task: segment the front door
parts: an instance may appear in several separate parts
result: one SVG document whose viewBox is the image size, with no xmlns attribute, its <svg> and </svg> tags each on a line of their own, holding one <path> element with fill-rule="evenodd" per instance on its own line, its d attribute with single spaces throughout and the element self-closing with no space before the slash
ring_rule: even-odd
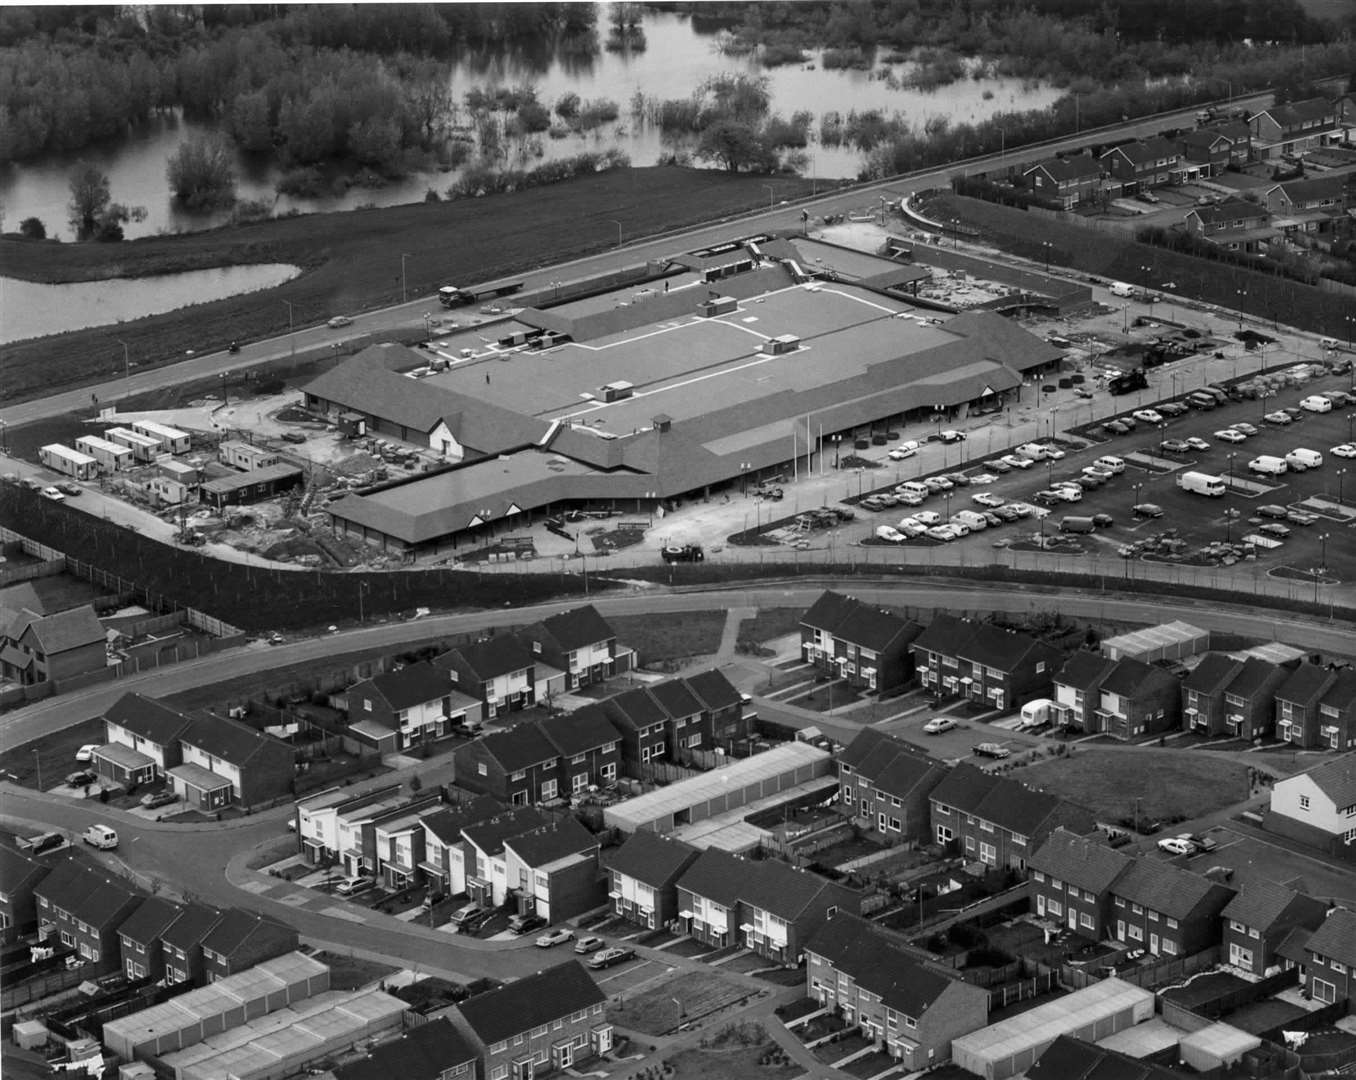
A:
<svg viewBox="0 0 1356 1080">
<path fill-rule="evenodd" d="M 1068 928 L 1075 931 L 1078 927 L 1078 921 L 1077 912 L 1070 906 L 1067 913 L 1068 917 Z"/>
</svg>

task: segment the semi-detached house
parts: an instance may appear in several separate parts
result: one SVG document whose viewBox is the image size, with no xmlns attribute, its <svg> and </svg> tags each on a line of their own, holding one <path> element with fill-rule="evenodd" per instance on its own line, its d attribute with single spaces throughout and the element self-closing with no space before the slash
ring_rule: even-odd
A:
<svg viewBox="0 0 1356 1080">
<path fill-rule="evenodd" d="M 1273 784 L 1264 824 L 1268 831 L 1314 846 L 1345 861 L 1356 862 L 1356 753 L 1348 753 Z"/>
<path fill-rule="evenodd" d="M 621 760 L 621 735 L 598 704 L 589 704 L 569 714 L 553 716 L 541 722 L 541 729 L 559 755 L 558 792 L 562 795 L 578 796 L 590 789 L 612 784 L 617 778 Z"/>
<path fill-rule="evenodd" d="M 477 796 L 463 805 L 438 808 L 419 819 L 424 835 L 424 860 L 418 865 L 434 895 L 453 896 L 466 892 L 468 857 L 470 868 L 474 870 L 474 857 L 463 833 L 464 828 L 497 815 L 505 810 L 504 805 L 488 796 Z"/>
<path fill-rule="evenodd" d="M 1134 860 L 1129 856 L 1096 840 L 1060 827 L 1054 830 L 1029 859 L 1028 867 L 1033 907 L 1038 918 L 1047 918 L 1070 930 L 1097 941 L 1110 937 L 1112 904 L 1111 887 Z"/>
<path fill-rule="evenodd" d="M 1301 986 L 1305 988 L 1313 1000 L 1323 1004 L 1345 1001 L 1349 1011 L 1356 1002 L 1356 912 L 1342 907 L 1333 907 L 1320 926 L 1311 933 L 1301 928 L 1293 930 L 1280 947 L 1280 954 L 1299 966 Z"/>
<path fill-rule="evenodd" d="M 114 782 L 126 786 L 153 782 L 166 776 L 169 770 L 182 762 L 180 739 L 192 723 L 189 717 L 157 701 L 135 693 L 126 693 L 114 702 L 104 714 L 105 744 L 94 751 L 93 765 L 97 772 Z"/>
<path fill-rule="evenodd" d="M 167 985 L 190 983 L 197 986 L 205 985 L 207 979 L 202 950 L 202 941 L 221 917 L 222 913 L 217 909 L 191 901 L 183 905 L 182 911 L 160 935 L 160 945 Z"/>
<path fill-rule="evenodd" d="M 1276 689 L 1289 678 L 1290 672 L 1282 666 L 1255 656 L 1237 656 L 1221 653 L 1209 653 L 1181 680 L 1182 730 L 1215 736 L 1226 735 L 1251 741 L 1269 734 L 1274 729 L 1274 702 Z"/>
<path fill-rule="evenodd" d="M 873 923 L 841 911 L 827 920 L 806 943 L 806 995 L 836 1014 L 910 1071 L 925 1069 L 950 1059 L 952 1039 L 984 1027 L 988 1016 L 988 992 L 922 962 L 890 934 Z"/>
<path fill-rule="evenodd" d="M 264 915 L 236 908 L 227 908 L 199 940 L 205 981 L 212 982 L 236 974 L 264 961 L 295 951 L 298 945 L 298 933 L 294 928 Z"/>
<path fill-rule="evenodd" d="M 606 879 L 599 862 L 600 844 L 597 838 L 574 817 L 566 816 L 547 824 L 506 838 L 503 845 L 510 896 L 516 900 L 518 914 L 542 916 L 549 924 L 581 915 L 606 901 Z"/>
<path fill-rule="evenodd" d="M 911 645 L 920 684 L 940 698 L 960 697 L 1001 710 L 1013 709 L 1031 699 L 1050 696 L 1054 674 L 1064 658 L 1059 650 L 1027 634 L 939 613 Z"/>
<path fill-rule="evenodd" d="M 479 721 L 482 706 L 480 701 L 454 689 L 447 671 L 419 661 L 393 671 L 381 673 L 349 687 L 346 694 L 350 723 L 361 738 L 382 753 L 398 752 L 447 737 L 456 729 Z"/>
<path fill-rule="evenodd" d="M 1079 649 L 1069 656 L 1053 680 L 1053 722 L 1072 731 L 1096 732 L 1098 728 L 1097 710 L 1101 704 L 1100 692 L 1102 683 L 1117 663 L 1097 653 Z"/>
<path fill-rule="evenodd" d="M 866 727 L 836 758 L 840 793 L 839 808 L 862 829 L 888 842 L 912 841 L 926 844 L 931 834 L 930 795 L 948 774 L 948 768 L 913 745 Z"/>
<path fill-rule="evenodd" d="M 0 943 L 6 944 L 33 931 L 37 925 L 35 888 L 50 870 L 47 866 L 18 852 L 4 843 L 0 843 Z"/>
<path fill-rule="evenodd" d="M 290 745 L 238 721 L 214 716 L 197 717 L 179 739 L 182 763 L 168 770 L 173 789 L 188 805 L 203 810 L 217 810 L 233 802 L 248 807 L 272 802 L 290 794 L 295 773 L 295 752 Z"/>
<path fill-rule="evenodd" d="M 562 796 L 560 764 L 561 753 L 539 722 L 528 722 L 478 737 L 455 748 L 453 754 L 456 784 L 469 791 L 488 795 L 505 803 L 518 806 L 549 802 Z"/>
<path fill-rule="evenodd" d="M 698 849 L 680 840 L 642 828 L 633 833 L 611 855 L 607 868 L 610 875 L 609 898 L 617 915 L 643 927 L 654 929 L 666 927 L 677 920 L 678 912 L 677 881 L 700 853 Z"/>
<path fill-rule="evenodd" d="M 123 973 L 129 981 L 145 978 L 161 979 L 165 969 L 161 936 L 183 912 L 181 905 L 159 897 L 148 897 L 118 927 L 119 952 Z"/>
<path fill-rule="evenodd" d="M 1297 928 L 1313 931 L 1322 923 L 1327 912 L 1327 905 L 1323 902 L 1275 883 L 1259 879 L 1250 879 L 1240 884 L 1240 890 L 1221 912 L 1223 957 L 1229 964 L 1253 975 L 1265 976 L 1285 963 L 1277 950 L 1291 931 Z"/>
<path fill-rule="evenodd" d="M 535 661 L 530 649 L 513 634 L 500 634 L 475 643 L 457 647 L 434 658 L 433 665 L 449 672 L 452 683 L 460 691 L 480 701 L 487 719 L 493 719 L 502 712 L 518 710 L 535 703 L 536 684 Z"/>
<path fill-rule="evenodd" d="M 1163 668 L 1132 658 L 1119 659 L 1102 680 L 1099 689 L 1099 705 L 1095 713 L 1098 732 L 1125 741 L 1131 740 L 1176 728 L 1179 722 L 1181 686 L 1178 678 Z"/>
<path fill-rule="evenodd" d="M 1090 154 L 1082 153 L 1064 157 L 1052 157 L 1023 168 L 1022 179 L 1039 197 L 1057 202 L 1065 210 L 1071 210 L 1085 203 L 1094 201 L 1101 187 L 1102 167 Z"/>
<path fill-rule="evenodd" d="M 889 611 L 832 591 L 825 591 L 801 618 L 802 658 L 819 669 L 866 691 L 889 691 L 908 682 L 913 678 L 913 658 L 908 647 L 923 629 L 917 624 Z"/>
<path fill-rule="evenodd" d="M 63 945 L 75 949 L 82 963 L 97 965 L 101 971 L 111 971 L 119 966 L 120 956 L 117 930 L 123 922 L 142 903 L 143 896 L 99 870 L 87 868 L 71 858 L 54 868 L 34 889 L 39 939 L 45 939 L 55 934 Z"/>
<path fill-rule="evenodd" d="M 619 650 L 615 633 L 602 615 L 590 604 L 553 615 L 524 629 L 518 636 L 527 643 L 534 657 L 564 672 L 566 691 L 601 682 L 630 667 L 631 650 Z"/>
<path fill-rule="evenodd" d="M 1275 692 L 1275 725 L 1277 738 L 1301 748 L 1314 749 L 1320 748 L 1320 705 L 1337 680 L 1337 672 L 1305 661 L 1299 664 L 1285 681 L 1278 686 Z"/>
</svg>

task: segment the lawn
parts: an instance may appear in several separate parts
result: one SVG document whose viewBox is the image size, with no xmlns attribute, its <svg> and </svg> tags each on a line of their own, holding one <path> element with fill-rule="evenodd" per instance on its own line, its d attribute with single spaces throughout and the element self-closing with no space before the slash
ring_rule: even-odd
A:
<svg viewBox="0 0 1356 1080">
<path fill-rule="evenodd" d="M 1056 793 L 1093 810 L 1101 821 L 1131 820 L 1137 812 L 1141 821 L 1193 818 L 1236 803 L 1248 795 L 1247 766 L 1198 752 L 1150 748 L 1135 751 L 1079 749 L 1067 756 L 1049 759 L 1014 771 L 1015 778 Z"/>
<path fill-rule="evenodd" d="M 105 733 L 103 721 L 98 718 L 92 718 L 78 724 L 50 733 L 0 754 L 0 774 L 20 785 L 36 787 L 39 769 L 42 773 L 42 788 L 50 789 L 69 773 L 88 766 L 75 762 L 75 754 L 83 744 L 103 744 Z"/>
<path fill-rule="evenodd" d="M 65 282 L 170 273 L 229 265 L 284 263 L 302 266 L 303 274 L 275 289 L 241 295 L 111 327 L 99 327 L 8 345 L 0 383 L 0 400 L 16 402 L 108 377 L 120 353 L 113 334 L 142 370 L 174 363 L 192 349 L 200 353 L 286 333 L 292 310 L 298 327 L 317 325 L 336 313 L 356 314 L 400 301 L 403 285 L 411 296 L 428 296 L 447 283 L 476 284 L 614 248 L 619 224 L 628 242 L 691 224 L 717 220 L 767 205 L 767 176 L 673 167 L 612 170 L 565 183 L 483 198 L 337 213 L 318 213 L 188 234 L 105 244 L 76 244 L 0 239 L 0 260 L 10 275 L 30 281 Z M 810 190 L 809 180 L 776 178 L 777 198 L 793 199 Z"/>
<path fill-rule="evenodd" d="M 621 1027 L 651 1035 L 662 1035 L 674 1030 L 683 1024 L 697 1020 L 751 997 L 755 993 L 733 981 L 709 972 L 689 972 L 673 979 L 664 981 L 638 994 L 623 994 L 619 996 L 620 1004 L 609 1003 L 607 1010 L 608 1019 Z"/>
<path fill-rule="evenodd" d="M 400 969 L 396 967 L 360 958 L 327 951 L 322 951 L 315 954 L 314 959 L 330 967 L 330 989 L 339 991 L 359 989 L 397 973 Z"/>
<path fill-rule="evenodd" d="M 759 1024 L 745 1024 L 724 1029 L 709 1040 L 704 1039 L 701 1048 L 686 1050 L 666 1060 L 673 1071 L 669 1080 L 749 1080 L 752 1076 L 762 1080 L 785 1080 L 802 1074 L 801 1066 L 786 1057 L 784 1052 L 766 1036 L 765 1030 Z"/>
<path fill-rule="evenodd" d="M 752 642 L 760 645 L 779 637 L 799 632 L 801 618 L 804 612 L 803 608 L 760 608 L 755 616 L 742 622 L 738 631 L 739 642 Z"/>
<path fill-rule="evenodd" d="M 665 613 L 660 615 L 611 616 L 608 620 L 616 632 L 618 642 L 636 649 L 640 666 L 652 667 L 675 663 L 693 657 L 711 655 L 718 650 L 727 615 L 721 610 Z"/>
</svg>

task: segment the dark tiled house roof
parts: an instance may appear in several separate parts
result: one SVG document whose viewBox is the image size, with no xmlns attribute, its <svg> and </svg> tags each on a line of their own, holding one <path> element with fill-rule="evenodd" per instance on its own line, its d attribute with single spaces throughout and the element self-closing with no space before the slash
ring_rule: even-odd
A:
<svg viewBox="0 0 1356 1080">
<path fill-rule="evenodd" d="M 1115 663 L 1100 654 L 1084 650 L 1079 650 L 1070 655 L 1058 674 L 1054 678 L 1055 683 L 1086 692 L 1098 688 Z"/>
<path fill-rule="evenodd" d="M 492 854 L 502 851 L 508 839 L 547 824 L 549 819 L 534 807 L 517 807 L 495 817 L 468 826 L 463 830 L 466 838 L 482 851 Z"/>
<path fill-rule="evenodd" d="M 458 647 L 435 659 L 435 665 L 441 667 L 451 667 L 450 656 L 456 653 L 477 678 L 486 681 L 531 667 L 533 658 L 527 647 L 513 634 L 500 634 L 478 642 Z"/>
<path fill-rule="evenodd" d="M 987 795 L 999 785 L 1000 778 L 968 764 L 962 763 L 953 768 L 932 793 L 930 797 L 933 802 L 941 803 L 967 813 L 975 813 Z"/>
<path fill-rule="evenodd" d="M 682 679 L 671 679 L 648 687 L 649 692 L 664 710 L 667 715 L 674 719 L 682 719 L 702 712 L 702 704 Z"/>
<path fill-rule="evenodd" d="M 840 912 L 817 930 L 806 946 L 808 950 L 830 961 L 836 969 L 850 975 L 862 989 L 880 996 L 887 1007 L 917 1019 L 933 1006 L 952 984 L 952 980 L 924 966 L 912 957 L 893 939 L 866 920 Z"/>
<path fill-rule="evenodd" d="M 644 688 L 634 688 L 604 700 L 602 706 L 610 717 L 626 727 L 639 729 L 662 723 L 667 719 L 667 715 L 657 701 Z"/>
<path fill-rule="evenodd" d="M 691 864 L 677 883 L 679 887 L 727 906 L 741 901 L 790 921 L 796 919 L 826 888 L 841 889 L 814 874 L 793 868 L 778 860 L 749 860 L 715 849 L 707 849 Z"/>
<path fill-rule="evenodd" d="M 530 867 L 541 867 L 564 857 L 599 848 L 599 840 L 574 817 L 565 817 L 545 826 L 509 837 L 505 841 L 505 846 L 510 848 Z"/>
<path fill-rule="evenodd" d="M 1301 705 L 1311 704 L 1325 691 L 1333 678 L 1333 673 L 1329 670 L 1306 661 L 1300 664 L 1288 679 L 1276 689 L 1276 700 L 1282 700 Z"/>
<path fill-rule="evenodd" d="M 503 804 L 488 795 L 481 795 L 460 806 L 443 808 L 423 816 L 421 820 L 433 834 L 445 843 L 451 844 L 460 842 L 462 829 L 496 815 L 505 809 Z"/>
<path fill-rule="evenodd" d="M 426 662 L 418 662 L 391 672 L 386 672 L 373 676 L 366 684 L 360 683 L 349 689 L 350 698 L 361 697 L 365 686 L 369 684 L 374 692 L 382 697 L 393 710 L 400 710 L 434 701 L 450 694 L 452 688 L 448 675 Z"/>
<path fill-rule="evenodd" d="M 420 1026 L 407 1030 L 400 1039 L 377 1046 L 363 1059 L 339 1066 L 332 1071 L 336 1080 L 436 1080 L 447 1069 L 476 1060 L 479 1054 L 446 1017 L 440 1017 Z"/>
<path fill-rule="evenodd" d="M 457 1007 L 476 1036 L 488 1046 L 604 1001 L 606 996 L 578 961 L 572 960 L 565 963 L 465 1000 Z"/>
<path fill-rule="evenodd" d="M 538 722 L 527 722 L 479 737 L 484 749 L 498 762 L 505 772 L 511 773 L 525 770 L 532 766 L 555 761 L 561 754 Z"/>
<path fill-rule="evenodd" d="M 189 717 L 155 700 L 136 693 L 127 693 L 114 702 L 104 714 L 105 719 L 160 746 L 168 746 L 177 740 L 189 726 L 191 722 Z"/>
<path fill-rule="evenodd" d="M 1272 927 L 1297 902 L 1311 899 L 1299 893 L 1273 882 L 1262 879 L 1254 879 L 1242 883 L 1238 892 L 1220 914 L 1223 918 L 1236 921 L 1249 927 L 1264 931 Z M 1317 901 L 1311 901 L 1321 913 L 1322 905 Z"/>
<path fill-rule="evenodd" d="M 1085 890 L 1100 893 L 1108 889 L 1133 861 L 1131 857 L 1094 840 L 1061 827 L 1053 830 L 1042 846 L 1030 857 L 1029 864 L 1031 868 Z"/>
<path fill-rule="evenodd" d="M 118 927 L 119 933 L 138 943 L 147 943 L 159 939 L 164 932 L 182 913 L 183 909 L 177 904 L 159 897 L 150 897 L 143 901 L 139 907 Z"/>
<path fill-rule="evenodd" d="M 188 730 L 181 734 L 180 739 L 206 753 L 238 766 L 243 766 L 258 755 L 286 756 L 290 761 L 295 755 L 293 748 L 288 744 L 238 721 L 216 716 L 195 717 Z"/>
<path fill-rule="evenodd" d="M 689 690 L 693 692 L 709 710 L 719 711 L 737 704 L 741 701 L 739 693 L 722 672 L 713 668 L 684 677 L 683 681 Z"/>
<path fill-rule="evenodd" d="M 1324 921 L 1308 940 L 1306 948 L 1329 959 L 1338 961 L 1349 966 L 1356 966 L 1356 912 L 1340 907 L 1332 910 Z"/>
<path fill-rule="evenodd" d="M 1341 812 L 1356 805 L 1356 751 L 1323 763 L 1303 774 L 1332 800 L 1337 810 Z"/>
<path fill-rule="evenodd" d="M 572 713 L 551 717 L 541 722 L 542 729 L 548 740 L 562 756 L 570 757 L 620 742 L 621 736 L 604 711 L 598 704 L 588 704 Z"/>
<path fill-rule="evenodd" d="M 1113 890 L 1115 894 L 1170 917 L 1181 919 L 1188 917 L 1211 892 L 1224 888 L 1211 880 L 1156 858 L 1145 857 L 1136 860 L 1117 881 Z"/>
<path fill-rule="evenodd" d="M 937 613 L 912 644 L 913 648 L 948 656 L 956 656 L 974 635 L 976 628 L 972 622 L 944 613 Z"/>
<path fill-rule="evenodd" d="M 698 854 L 698 849 L 680 840 L 669 838 L 648 830 L 639 830 L 631 835 L 611 856 L 608 862 L 609 866 L 624 875 L 653 886 L 658 886 L 674 879 Z"/>
<path fill-rule="evenodd" d="M 1207 694 L 1223 691 L 1243 668 L 1243 663 L 1223 653 L 1210 653 L 1203 657 L 1199 664 L 1182 679 L 1182 686 L 1184 690 Z"/>
<path fill-rule="evenodd" d="M 570 651 L 616 638 L 615 632 L 592 604 L 547 617 L 541 624 L 563 650 Z"/>
</svg>

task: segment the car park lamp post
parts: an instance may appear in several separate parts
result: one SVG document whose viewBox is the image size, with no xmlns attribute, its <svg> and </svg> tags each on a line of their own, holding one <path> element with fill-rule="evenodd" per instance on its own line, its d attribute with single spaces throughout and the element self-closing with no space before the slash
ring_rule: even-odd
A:
<svg viewBox="0 0 1356 1080">
<path fill-rule="evenodd" d="M 35 748 L 34 752 L 36 771 L 36 780 L 38 792 L 42 792 L 42 779 L 40 755 L 40 749 Z"/>
<path fill-rule="evenodd" d="M 293 316 L 293 302 L 286 300 L 280 301 L 285 304 L 288 310 L 289 324 L 289 331 L 288 329 L 290 348 L 290 353 L 295 356 L 295 341 L 293 337 L 293 327 L 294 323 Z"/>
<path fill-rule="evenodd" d="M 1230 452 L 1225 455 L 1228 465 L 1229 486 L 1232 487 L 1234 482 L 1234 461 L 1237 456 L 1237 452 Z"/>
<path fill-rule="evenodd" d="M 752 467 L 751 463 L 741 462 L 739 466 L 741 478 L 741 496 L 747 496 L 747 473 Z"/>
<path fill-rule="evenodd" d="M 359 618 L 360 625 L 365 625 L 364 598 L 370 586 L 367 582 L 361 580 L 358 584 L 358 596 Z"/>
<path fill-rule="evenodd" d="M 767 184 L 763 184 L 764 189 L 769 192 L 769 208 L 770 212 L 774 208 L 775 196 L 775 188 L 771 185 Z"/>
<path fill-rule="evenodd" d="M 1159 445 L 1159 451 L 1161 457 L 1164 451 L 1163 449 L 1166 438 L 1166 423 L 1160 423 L 1156 425 L 1159 431 L 1160 440 Z"/>
<path fill-rule="evenodd" d="M 1042 241 L 1043 252 L 1044 256 L 1045 271 L 1048 276 L 1050 267 L 1051 250 L 1052 244 L 1048 241 Z"/>
<path fill-rule="evenodd" d="M 1239 299 L 1238 322 L 1238 328 L 1241 332 L 1243 328 L 1243 314 L 1242 307 L 1247 295 L 1247 291 L 1243 289 L 1239 289 L 1235 291 Z"/>
<path fill-rule="evenodd" d="M 1144 486 L 1143 483 L 1135 483 L 1132 487 L 1134 498 L 1132 508 L 1140 503 L 1141 492 Z"/>
<path fill-rule="evenodd" d="M 841 433 L 834 433 L 830 437 L 834 447 L 834 467 L 836 471 L 839 467 L 839 445 L 842 439 Z"/>
<path fill-rule="evenodd" d="M 622 246 L 623 240 L 623 231 L 622 224 L 620 221 L 613 219 L 608 219 L 609 223 L 617 225 L 618 235 L 617 245 L 618 247 Z"/>
<path fill-rule="evenodd" d="M 117 339 L 123 350 L 124 356 L 125 396 L 130 394 L 130 354 L 128 344 L 121 339 Z"/>
<path fill-rule="evenodd" d="M 409 253 L 401 253 L 401 273 L 402 295 L 402 303 L 407 303 L 407 298 L 406 260 L 409 258 Z"/>
</svg>

